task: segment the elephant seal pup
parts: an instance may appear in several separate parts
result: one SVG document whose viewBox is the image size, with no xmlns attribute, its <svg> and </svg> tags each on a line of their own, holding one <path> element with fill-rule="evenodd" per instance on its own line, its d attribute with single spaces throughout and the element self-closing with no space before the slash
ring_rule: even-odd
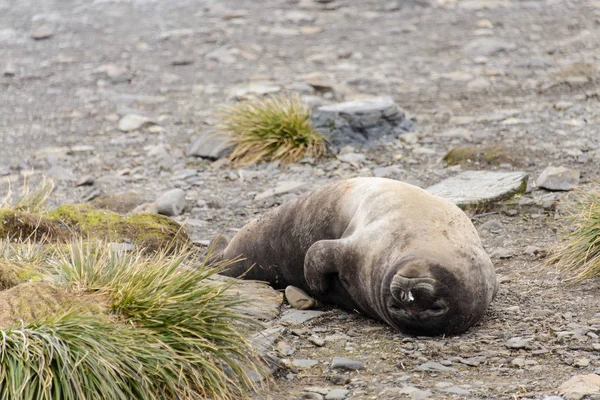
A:
<svg viewBox="0 0 600 400">
<path fill-rule="evenodd" d="M 276 288 L 284 288 L 291 285 L 301 288 L 323 303 L 335 304 L 348 310 L 356 310 L 370 317 L 387 323 L 405 333 L 417 335 L 457 334 L 466 330 L 482 318 L 497 291 L 496 275 L 490 259 L 483 248 L 475 228 L 465 213 L 452 203 L 415 186 L 390 179 L 378 178 L 353 178 L 326 185 L 303 195 L 270 211 L 245 225 L 225 247 L 221 256 L 227 260 L 240 256 L 246 259 L 232 265 L 223 274 L 230 276 L 239 276 L 247 272 L 243 278 L 266 281 Z"/>
</svg>

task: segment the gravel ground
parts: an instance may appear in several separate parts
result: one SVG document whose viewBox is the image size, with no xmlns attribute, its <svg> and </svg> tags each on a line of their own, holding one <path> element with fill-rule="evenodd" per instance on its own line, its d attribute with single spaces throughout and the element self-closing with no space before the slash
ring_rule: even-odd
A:
<svg viewBox="0 0 600 400">
<path fill-rule="evenodd" d="M 528 172 L 531 182 L 525 202 L 474 220 L 503 284 L 485 320 L 462 336 L 449 338 L 413 338 L 400 335 L 379 323 L 334 309 L 319 318 L 286 330 L 284 341 L 296 350 L 285 359 L 318 361 L 312 368 L 291 368 L 280 373 L 274 385 L 256 398 L 289 399 L 307 398 L 396 399 L 406 398 L 543 399 L 572 376 L 600 372 L 600 325 L 598 280 L 564 286 L 552 270 L 540 268 L 545 249 L 557 241 L 557 219 L 564 201 L 535 187 L 535 179 L 548 165 L 561 165 L 581 171 L 580 187 L 590 185 L 600 172 L 600 3 L 596 0 L 490 0 L 328 1 L 86 0 L 0 0 L 0 191 L 18 190 L 24 178 L 34 181 L 47 174 L 58 182 L 49 205 L 87 201 L 101 194 L 135 193 L 136 204 L 154 200 L 167 189 L 180 188 L 186 192 L 187 210 L 176 219 L 185 223 L 195 241 L 204 243 L 227 226 L 233 232 L 255 216 L 315 186 L 344 177 L 383 175 L 426 187 L 456 174 L 462 167 L 445 167 L 440 158 L 456 145 L 502 144 L 509 151 L 511 160 L 484 168 Z M 329 103 L 372 95 L 391 95 L 415 122 L 419 129 L 369 151 L 355 148 L 367 158 L 354 165 L 331 157 L 281 167 L 277 163 L 234 169 L 224 163 L 191 156 L 194 139 L 211 129 L 215 107 L 231 100 L 240 89 L 257 82 L 304 95 L 313 102 Z M 120 119 L 128 113 L 142 115 L 154 122 L 129 133 L 118 129 Z M 365 365 L 358 371 L 332 370 L 331 361 L 336 356 L 362 361 Z M 286 189 L 274 196 L 255 196 L 273 187 Z M 325 86 L 313 92 L 315 79 Z M 482 165 L 472 164 L 462 169 L 482 169 Z"/>
</svg>

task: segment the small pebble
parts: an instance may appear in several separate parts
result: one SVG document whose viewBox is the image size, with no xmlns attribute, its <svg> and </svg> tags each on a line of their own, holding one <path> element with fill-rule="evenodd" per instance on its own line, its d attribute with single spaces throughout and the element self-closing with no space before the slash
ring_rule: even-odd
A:
<svg viewBox="0 0 600 400">
<path fill-rule="evenodd" d="M 305 359 L 294 359 L 293 361 L 292 359 L 292 364 L 294 367 L 301 368 L 310 368 L 316 366 L 319 362 L 315 360 Z"/>
<path fill-rule="evenodd" d="M 285 297 L 289 304 L 294 308 L 300 310 L 306 310 L 312 308 L 316 303 L 314 299 L 301 289 L 293 286 L 287 286 L 285 290 Z"/>
<path fill-rule="evenodd" d="M 445 366 L 439 363 L 430 361 L 423 364 L 417 368 L 421 371 L 428 371 L 449 372 L 455 372 L 456 370 L 455 368 L 451 367 Z"/>
<path fill-rule="evenodd" d="M 324 346 L 325 342 L 323 339 L 316 337 L 313 336 L 308 339 L 312 344 L 313 344 L 318 347 L 320 347 Z"/>
<path fill-rule="evenodd" d="M 346 398 L 350 392 L 348 391 L 350 390 L 342 389 L 333 389 L 326 395 L 325 399 L 328 400 L 342 400 Z"/>
<path fill-rule="evenodd" d="M 523 349 L 527 348 L 531 346 L 530 342 L 534 339 L 532 338 L 515 337 L 508 340 L 505 345 L 507 348 L 514 349 Z"/>
<path fill-rule="evenodd" d="M 50 26 L 46 25 L 42 25 L 35 30 L 31 33 L 31 37 L 35 40 L 41 40 L 48 39 L 54 36 L 54 31 Z"/>
<path fill-rule="evenodd" d="M 303 392 L 301 395 L 301 400 L 323 400 L 324 398 L 321 394 L 310 392 Z"/>
<path fill-rule="evenodd" d="M 331 366 L 332 369 L 338 369 L 357 370 L 362 369 L 364 365 L 361 361 L 352 360 L 340 357 L 334 357 Z"/>
</svg>

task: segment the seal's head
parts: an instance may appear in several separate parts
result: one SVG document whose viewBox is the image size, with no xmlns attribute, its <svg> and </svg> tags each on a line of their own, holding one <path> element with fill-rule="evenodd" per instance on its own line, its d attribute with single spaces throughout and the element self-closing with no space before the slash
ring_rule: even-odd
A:
<svg viewBox="0 0 600 400">
<path fill-rule="evenodd" d="M 496 284 L 495 275 L 485 277 L 481 268 L 449 268 L 438 261 L 426 258 L 408 257 L 388 270 L 387 277 L 383 279 L 380 295 L 382 317 L 393 326 L 405 333 L 428 336 L 443 334 L 455 334 L 463 332 L 476 323 L 483 317 L 495 293 Z M 468 270 L 469 274 L 459 273 Z"/>
</svg>

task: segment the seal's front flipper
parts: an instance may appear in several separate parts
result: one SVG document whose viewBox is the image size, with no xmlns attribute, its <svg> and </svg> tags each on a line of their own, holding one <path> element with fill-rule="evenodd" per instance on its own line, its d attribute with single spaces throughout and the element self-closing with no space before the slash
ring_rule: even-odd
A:
<svg viewBox="0 0 600 400">
<path fill-rule="evenodd" d="M 207 251 L 205 255 L 207 264 L 218 263 L 222 261 L 226 261 L 224 258 L 224 252 L 227 247 L 231 241 L 230 237 L 224 234 L 221 234 L 216 237 L 212 239 L 208 246 Z"/>
<path fill-rule="evenodd" d="M 332 275 L 339 274 L 341 281 L 345 278 L 342 273 L 348 254 L 347 246 L 344 240 L 322 240 L 313 244 L 307 251 L 304 262 L 304 276 L 310 289 L 316 294 L 323 294 L 327 292 L 330 287 Z"/>
</svg>

